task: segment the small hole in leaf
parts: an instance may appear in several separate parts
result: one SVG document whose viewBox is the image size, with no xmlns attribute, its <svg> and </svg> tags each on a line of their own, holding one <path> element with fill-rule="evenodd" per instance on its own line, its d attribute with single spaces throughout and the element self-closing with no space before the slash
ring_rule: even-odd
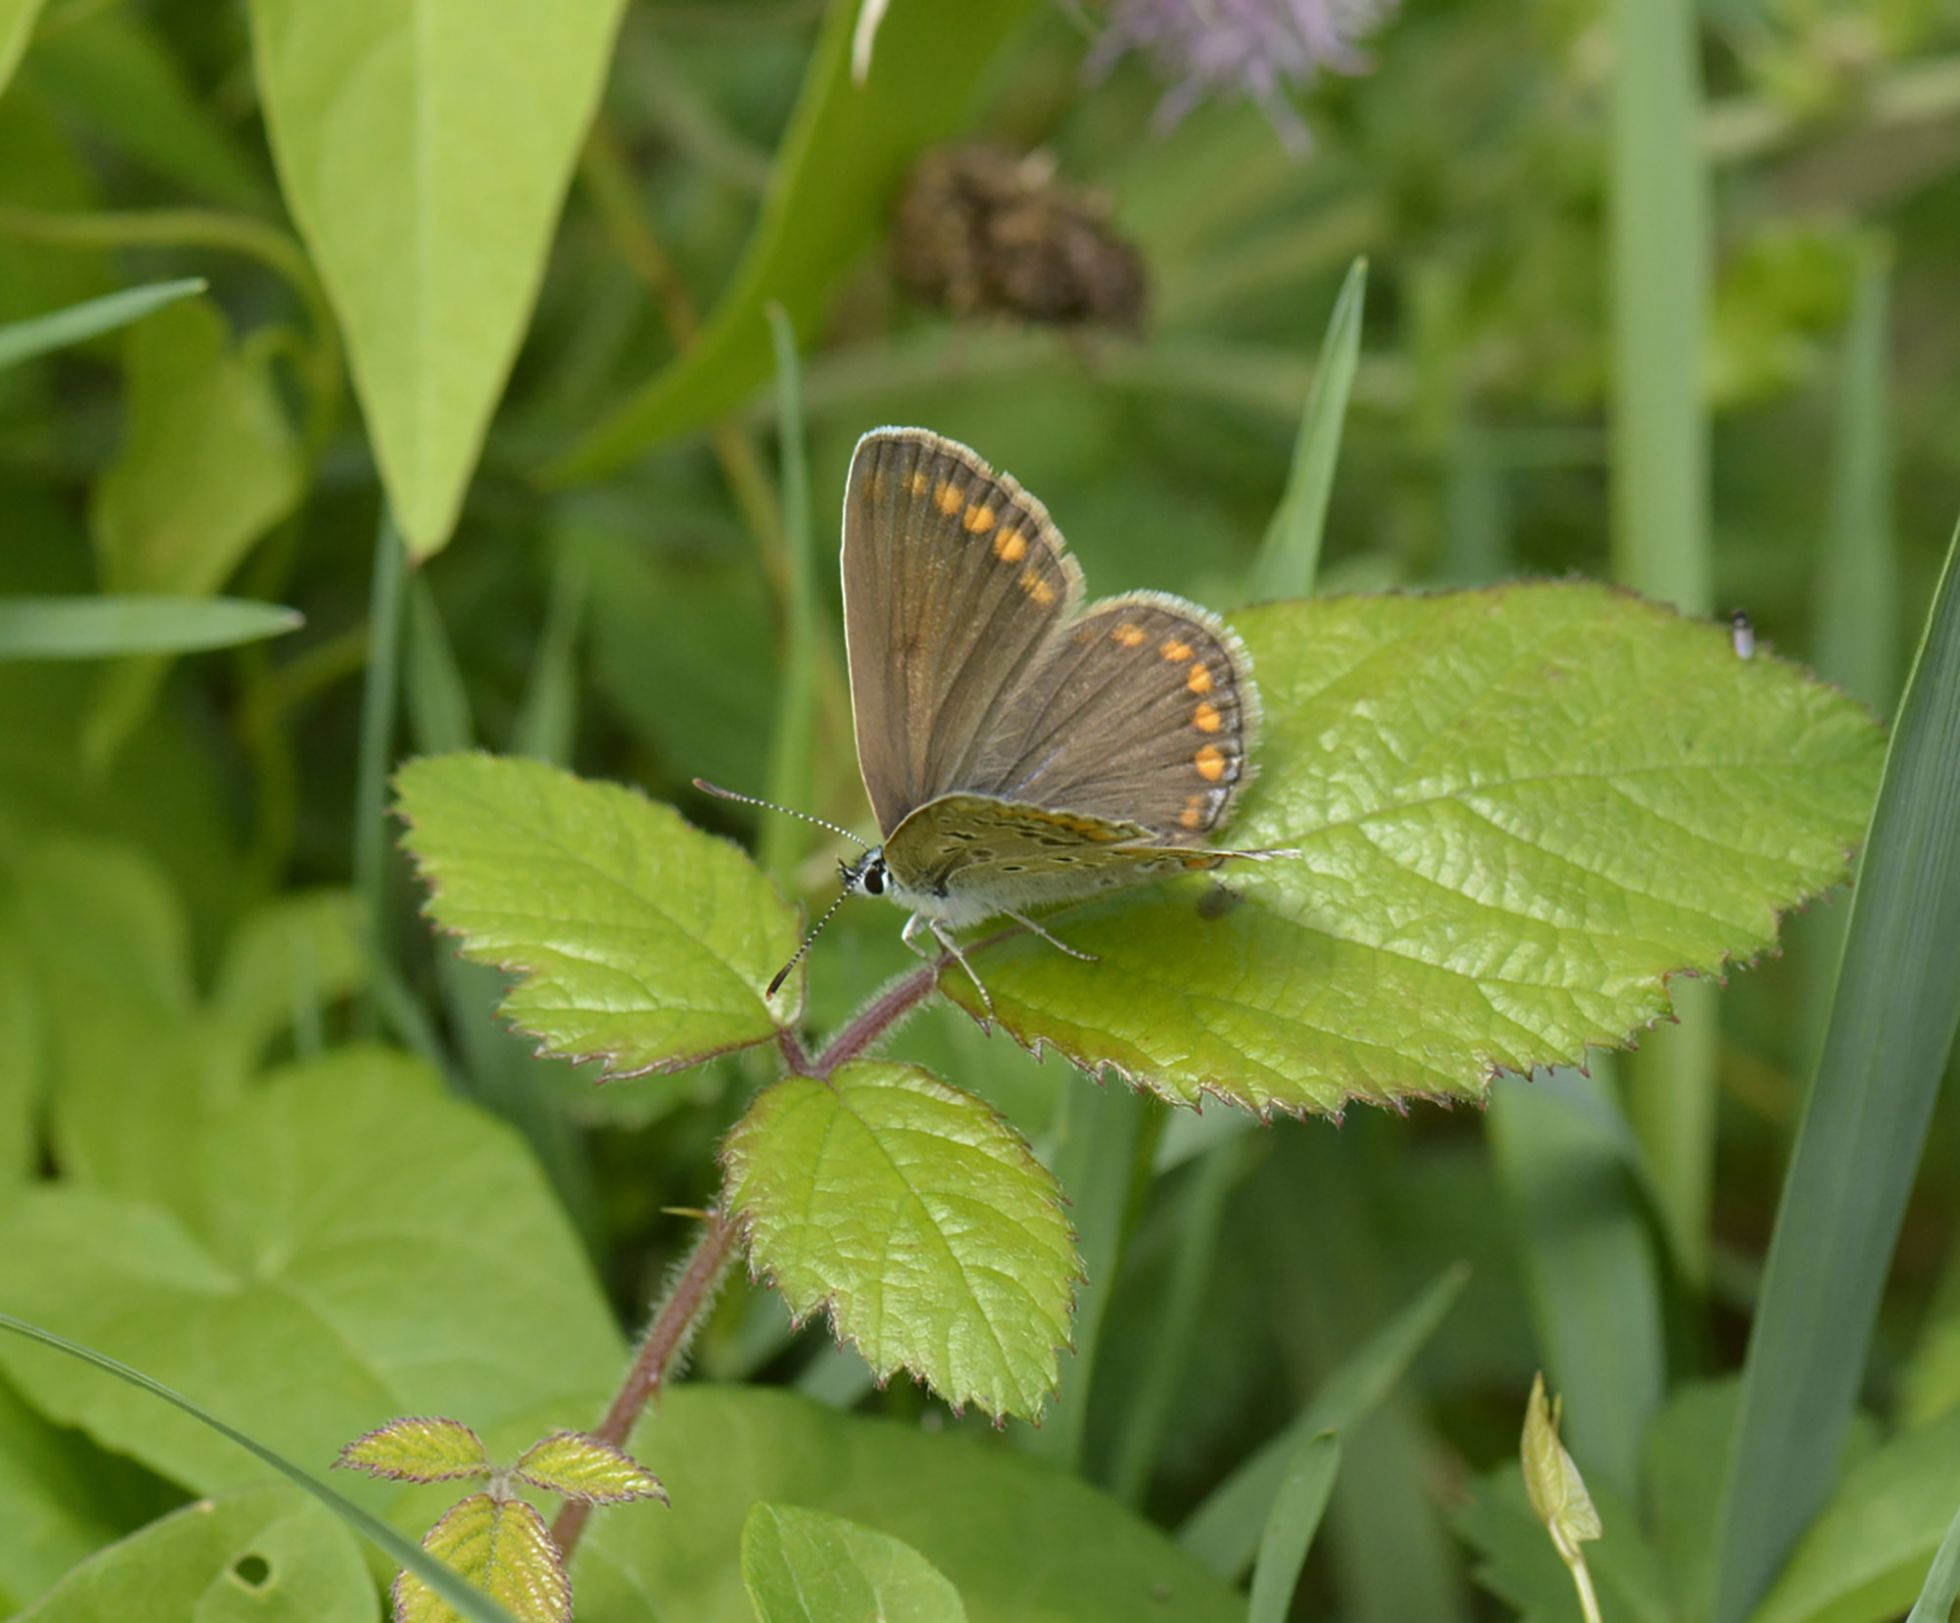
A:
<svg viewBox="0 0 1960 1623">
<path fill-rule="evenodd" d="M 255 1590 L 262 1589 L 271 1576 L 271 1566 L 262 1556 L 250 1554 L 239 1559 L 232 1568 L 233 1575 L 247 1587 Z"/>
</svg>

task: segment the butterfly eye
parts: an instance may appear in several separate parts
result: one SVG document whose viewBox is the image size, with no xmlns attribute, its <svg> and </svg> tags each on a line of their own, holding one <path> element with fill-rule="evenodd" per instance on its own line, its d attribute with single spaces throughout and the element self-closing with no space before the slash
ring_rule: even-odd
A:
<svg viewBox="0 0 1960 1623">
<path fill-rule="evenodd" d="M 884 895 L 886 877 L 885 868 L 882 862 L 874 862 L 867 867 L 863 875 L 862 884 L 865 891 L 874 896 Z"/>
</svg>

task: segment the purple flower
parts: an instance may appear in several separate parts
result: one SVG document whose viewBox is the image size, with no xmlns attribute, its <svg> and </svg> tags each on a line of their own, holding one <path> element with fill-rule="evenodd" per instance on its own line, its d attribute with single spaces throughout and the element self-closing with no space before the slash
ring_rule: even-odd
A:
<svg viewBox="0 0 1960 1623">
<path fill-rule="evenodd" d="M 1175 124 L 1206 96 L 1236 92 L 1251 96 L 1266 111 L 1285 142 L 1297 151 L 1307 145 L 1306 129 L 1284 96 L 1287 88 L 1309 82 L 1320 68 L 1354 75 L 1371 65 L 1356 41 L 1393 9 L 1396 0 L 1113 0 L 1109 24 L 1090 54 L 1090 72 L 1100 75 L 1131 50 L 1148 54 L 1164 77 L 1177 81 L 1158 108 L 1157 120 L 1165 128 Z"/>
</svg>

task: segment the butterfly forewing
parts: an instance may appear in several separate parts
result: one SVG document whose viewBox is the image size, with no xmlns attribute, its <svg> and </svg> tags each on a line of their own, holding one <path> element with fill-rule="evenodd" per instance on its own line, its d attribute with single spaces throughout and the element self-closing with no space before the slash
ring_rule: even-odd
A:
<svg viewBox="0 0 1960 1623">
<path fill-rule="evenodd" d="M 949 791 L 968 787 L 981 759 L 999 754 L 995 742 L 1002 719 L 1018 711 L 1020 690 L 1038 670 L 1053 633 L 1074 615 L 1081 594 L 1080 573 L 1040 503 L 961 446 L 922 430 L 885 429 L 860 440 L 847 483 L 843 519 L 842 577 L 853 708 L 860 767 L 881 830 L 890 835 L 907 813 Z"/>
<path fill-rule="evenodd" d="M 1222 821 L 1239 786 L 1249 780 L 1248 756 L 1257 722 L 1257 700 L 1246 655 L 1234 634 L 1209 612 L 1167 594 L 1139 593 L 1100 602 L 1054 633 L 1040 661 L 992 734 L 976 770 L 961 786 L 1009 800 L 1139 824 L 1163 841 L 1194 844 Z"/>
</svg>

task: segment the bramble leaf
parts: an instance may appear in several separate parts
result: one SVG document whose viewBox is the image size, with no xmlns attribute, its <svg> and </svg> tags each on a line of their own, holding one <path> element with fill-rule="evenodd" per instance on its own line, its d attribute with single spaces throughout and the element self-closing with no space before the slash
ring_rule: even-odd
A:
<svg viewBox="0 0 1960 1623">
<path fill-rule="evenodd" d="M 893 1623 L 965 1623 L 966 1613 L 956 1588 L 916 1550 L 903 1541 L 824 1512 L 765 1502 L 756 1504 L 742 1528 L 742 1578 L 760 1623 L 824 1623 L 843 1618 L 878 1618 Z"/>
<path fill-rule="evenodd" d="M 1477 592 L 1279 603 L 1240 614 L 1266 713 L 1255 781 L 1222 843 L 1301 853 L 1128 893 L 1049 916 L 1049 928 L 1100 961 L 1084 964 L 1025 934 L 1000 942 L 978 960 L 1001 1021 L 1024 1044 L 1055 1047 L 1089 1069 L 1111 1068 L 1176 1103 L 1215 1095 L 1257 1110 L 1337 1114 L 1352 1099 L 1387 1105 L 1412 1097 L 1481 1100 L 1494 1072 L 1574 1063 L 1667 1015 L 1669 974 L 1716 974 L 1773 946 L 1779 913 L 1843 878 L 1872 803 L 1884 740 L 1865 710 L 1838 692 L 1774 657 L 1736 658 L 1726 631 L 1599 585 L 1534 582 Z M 971 1011 L 978 999 L 956 967 L 941 986 Z"/>
<path fill-rule="evenodd" d="M 486 1479 L 493 1467 L 479 1436 L 463 1422 L 444 1417 L 402 1417 L 388 1422 L 347 1444 L 335 1461 L 335 1467 L 364 1470 L 378 1477 L 423 1483 Z"/>
<path fill-rule="evenodd" d="M 751 1269 L 772 1278 L 797 1320 L 825 1309 L 838 1336 L 854 1341 L 882 1381 L 901 1367 L 920 1376 L 955 1407 L 975 1401 L 991 1414 L 1034 1417 L 1058 1381 L 1058 1349 L 1067 1341 L 1072 1285 L 1081 1270 L 1056 1184 L 1015 1131 L 986 1104 L 914 1067 L 880 1060 L 844 1064 L 826 1080 L 793 1075 L 763 1093 L 724 1143 L 729 1209 L 748 1231 Z"/>
<path fill-rule="evenodd" d="M 398 807 L 409 826 L 403 840 L 432 888 L 427 910 L 439 924 L 463 937 L 463 956 L 519 975 L 501 1011 L 555 1056 L 604 1060 L 606 1078 L 674 1070 L 772 1038 L 777 1028 L 765 988 L 797 944 L 796 916 L 757 867 L 732 843 L 689 828 L 675 811 L 622 786 L 588 782 L 534 760 L 461 754 L 412 760 L 397 774 Z M 798 1012 L 801 980 L 791 980 L 777 998 L 787 1020 Z"/>
<path fill-rule="evenodd" d="M 572 165 L 601 90 L 622 0 L 504 0 L 491 27 L 471 0 L 421 0 L 415 5 L 315 5 L 303 0 L 253 0 L 251 8 L 258 84 L 284 196 L 312 255 L 347 342 L 351 368 L 394 513 L 412 554 L 426 556 L 447 543 L 486 430 L 527 323 Z"/>
<path fill-rule="evenodd" d="M 455 1504 L 422 1539 L 423 1547 L 504 1606 L 521 1623 L 572 1623 L 571 1587 L 560 1555 L 539 1512 L 526 1502 L 476 1493 Z M 455 1610 L 412 1573 L 404 1571 L 397 1575 L 393 1591 L 395 1623 L 461 1623 Z"/>
<path fill-rule="evenodd" d="M 620 1503 L 638 1499 L 659 1499 L 665 1503 L 667 1496 L 657 1477 L 622 1451 L 592 1436 L 563 1430 L 537 1442 L 518 1459 L 512 1473 L 533 1486 L 571 1498 L 599 1504 Z"/>
</svg>

